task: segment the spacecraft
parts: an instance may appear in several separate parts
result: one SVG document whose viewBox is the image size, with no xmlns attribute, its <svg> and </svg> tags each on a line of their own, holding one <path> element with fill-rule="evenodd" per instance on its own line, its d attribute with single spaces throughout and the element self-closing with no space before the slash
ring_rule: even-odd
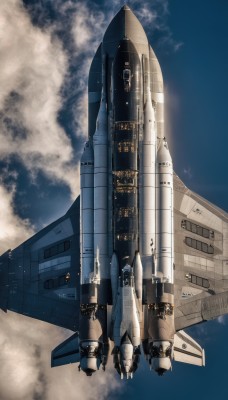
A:
<svg viewBox="0 0 228 400">
<path fill-rule="evenodd" d="M 108 358 L 112 358 L 114 366 L 121 378 L 132 378 L 140 364 L 140 358 L 144 355 L 151 369 L 161 375 L 172 368 L 172 360 L 201 366 L 205 364 L 204 350 L 183 329 L 228 313 L 228 214 L 187 188 L 175 173 L 166 137 L 164 115 L 164 96 L 162 72 L 156 56 L 139 21 L 127 5 L 121 8 L 108 27 L 92 61 L 88 85 L 88 138 L 81 158 L 80 181 L 80 194 L 67 213 L 15 249 L 5 252 L 0 258 L 0 306 L 3 311 L 11 310 L 74 331 L 73 335 L 52 351 L 51 360 L 52 367 L 77 362 L 78 369 L 90 376 L 98 370 L 108 368 Z"/>
</svg>

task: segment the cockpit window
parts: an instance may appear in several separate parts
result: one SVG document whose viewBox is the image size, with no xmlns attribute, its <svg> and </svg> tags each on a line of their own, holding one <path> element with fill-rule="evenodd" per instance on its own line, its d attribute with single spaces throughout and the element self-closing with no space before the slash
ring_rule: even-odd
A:
<svg viewBox="0 0 228 400">
<path fill-rule="evenodd" d="M 127 68 L 123 70 L 123 74 L 124 86 L 124 90 L 128 92 L 130 91 L 131 83 L 131 70 L 128 68 Z"/>
</svg>

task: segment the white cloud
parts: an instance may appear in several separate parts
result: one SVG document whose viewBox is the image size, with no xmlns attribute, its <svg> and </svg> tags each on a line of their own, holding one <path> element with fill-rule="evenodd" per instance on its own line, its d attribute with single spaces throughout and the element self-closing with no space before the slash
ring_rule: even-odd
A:
<svg viewBox="0 0 228 400">
<path fill-rule="evenodd" d="M 1 369 L 0 382 L 0 398 L 6 400 L 29 400 L 33 399 L 52 400 L 61 400 L 65 398 L 72 400 L 82 398 L 83 400 L 100 399 L 106 399 L 109 393 L 120 388 L 120 382 L 116 380 L 112 373 L 117 374 L 113 371 L 97 371 L 92 378 L 87 378 L 83 372 L 79 372 L 76 364 L 51 369 L 50 364 L 51 351 L 55 347 L 69 336 L 71 332 L 56 327 L 51 325 L 9 312 L 7 315 L 2 312 L 0 314 L 1 327 L 0 338 L 1 353 L 0 356 Z"/>
<path fill-rule="evenodd" d="M 53 180 L 65 182 L 70 188 L 74 197 L 78 192 L 76 181 L 76 166 L 73 160 L 73 150 L 71 141 L 64 130 L 58 122 L 58 116 L 62 103 L 60 91 L 65 79 L 68 67 L 68 60 L 61 43 L 52 32 L 51 28 L 44 30 L 33 26 L 29 17 L 20 0 L 11 0 L 0 3 L 0 39 L 1 43 L 0 54 L 0 84 L 1 88 L 0 97 L 0 139 L 1 143 L 0 154 L 2 160 L 15 153 L 34 177 L 40 170 Z"/>
<path fill-rule="evenodd" d="M 0 255 L 8 249 L 15 247 L 25 240 L 34 233 L 33 228 L 30 223 L 28 219 L 23 220 L 18 217 L 14 212 L 14 206 L 13 206 L 16 187 L 12 185 L 11 189 L 6 189 L 0 182 L 0 218 L 1 222 L 0 237 Z"/>
</svg>

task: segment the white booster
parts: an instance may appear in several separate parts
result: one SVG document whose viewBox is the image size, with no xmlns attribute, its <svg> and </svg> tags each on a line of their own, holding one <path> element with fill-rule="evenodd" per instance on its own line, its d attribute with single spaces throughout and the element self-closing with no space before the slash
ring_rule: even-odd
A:
<svg viewBox="0 0 228 400">
<path fill-rule="evenodd" d="M 99 258 L 101 278 L 107 278 L 109 275 L 108 241 L 107 233 L 108 211 L 108 133 L 107 112 L 105 95 L 103 90 L 100 108 L 98 114 L 95 134 L 93 135 L 94 158 L 94 261 L 99 253 Z"/>
<path fill-rule="evenodd" d="M 119 278 L 119 284 L 117 297 L 113 314 L 114 321 L 113 322 L 113 339 L 116 347 L 120 347 L 121 343 L 121 340 L 127 331 L 131 338 L 133 347 L 137 347 L 140 346 L 141 339 L 140 336 L 140 331 L 139 314 L 136 302 L 136 295 L 134 287 L 129 284 L 129 281 L 121 284 L 121 278 Z M 131 273 L 131 265 L 127 265 L 122 269 L 122 274 L 126 272 Z"/>
<path fill-rule="evenodd" d="M 135 256 L 135 258 L 133 264 L 134 275 L 135 287 L 136 295 L 139 300 L 142 301 L 143 282 L 143 271 L 141 259 L 139 252 L 137 252 Z"/>
<path fill-rule="evenodd" d="M 94 158 L 93 149 L 91 144 L 88 140 L 85 145 L 84 151 L 81 160 L 80 178 L 81 194 L 81 199 L 80 203 L 81 211 L 81 264 L 82 267 L 81 272 L 81 284 L 89 283 L 90 277 L 94 269 L 94 237 L 93 233 L 94 225 Z"/>
<path fill-rule="evenodd" d="M 167 281 L 173 284 L 173 170 L 172 161 L 166 140 L 165 138 L 161 140 L 157 153 L 156 174 L 156 233 L 155 256 L 155 276 L 163 281 Z"/>
<path fill-rule="evenodd" d="M 139 221 L 140 233 L 140 252 L 143 268 L 143 272 L 144 278 L 150 279 L 152 272 L 152 247 L 154 247 L 155 239 L 155 193 L 156 181 L 155 177 L 156 169 L 156 128 L 155 113 L 152 104 L 150 89 L 148 85 L 147 90 L 146 102 L 144 112 L 144 135 L 141 149 L 142 153 L 142 160 L 140 169 L 141 189 L 139 194 L 140 196 L 140 217 Z"/>
</svg>

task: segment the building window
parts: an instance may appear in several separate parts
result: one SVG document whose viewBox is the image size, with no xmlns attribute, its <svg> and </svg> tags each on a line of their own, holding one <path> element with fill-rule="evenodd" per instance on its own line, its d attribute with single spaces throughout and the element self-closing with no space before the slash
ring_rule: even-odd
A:
<svg viewBox="0 0 228 400">
<path fill-rule="evenodd" d="M 44 259 L 46 259 L 57 255 L 66 251 L 70 249 L 70 241 L 68 240 L 63 242 L 62 242 L 56 245 L 54 245 L 44 250 Z"/>
<path fill-rule="evenodd" d="M 212 245 L 208 245 L 208 244 L 197 240 L 189 237 L 185 237 L 185 241 L 186 245 L 195 249 L 203 252 L 209 254 L 214 254 L 214 247 Z"/>
<path fill-rule="evenodd" d="M 44 281 L 44 289 L 49 289 L 47 290 L 54 289 L 55 289 L 62 286 L 67 285 L 68 281 L 69 283 L 68 275 L 69 277 L 69 272 L 68 274 L 59 276 L 58 278 L 50 279 Z"/>
<path fill-rule="evenodd" d="M 214 231 L 208 229 L 196 224 L 191 222 L 187 220 L 182 220 L 181 225 L 182 228 L 193 233 L 201 236 L 205 238 L 213 239 L 214 237 Z"/>
<path fill-rule="evenodd" d="M 188 275 L 189 279 L 188 277 L 189 282 L 198 286 L 200 286 L 206 289 L 208 289 L 210 286 L 209 280 L 192 274 L 190 274 Z"/>
</svg>

